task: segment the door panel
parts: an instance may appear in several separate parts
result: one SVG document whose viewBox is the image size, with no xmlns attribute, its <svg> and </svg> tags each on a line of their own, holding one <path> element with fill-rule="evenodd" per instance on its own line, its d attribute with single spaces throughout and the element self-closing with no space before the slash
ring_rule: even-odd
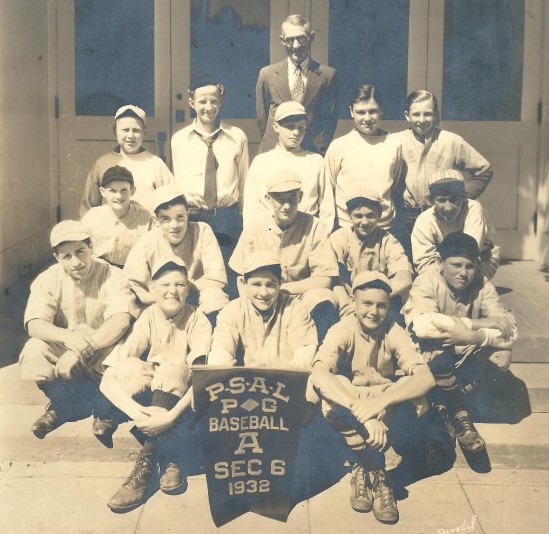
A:
<svg viewBox="0 0 549 534">
<path fill-rule="evenodd" d="M 442 118 L 441 127 L 462 136 L 491 162 L 495 172 L 492 181 L 480 199 L 486 211 L 491 238 L 502 248 L 503 256 L 507 258 L 534 259 L 537 254 L 534 233 L 534 218 L 536 213 L 538 124 L 537 120 L 540 80 L 540 54 L 542 7 L 538 0 L 508 0 L 504 4 L 498 0 L 448 0 L 429 3 L 429 28 L 427 88 L 439 97 Z"/>
<path fill-rule="evenodd" d="M 119 106 L 129 102 L 145 109 L 149 116 L 144 146 L 160 156 L 163 134 L 169 139 L 169 72 L 168 62 L 160 60 L 169 48 L 169 3 L 150 0 L 112 2 L 105 0 L 59 0 L 57 7 L 59 122 L 59 203 L 62 219 L 78 218 L 78 209 L 87 173 L 96 159 L 117 145 L 112 129 L 114 113 Z M 120 27 L 126 27 L 123 21 L 133 18 L 142 24 L 122 32 Z M 113 24 L 121 16 L 122 22 Z M 151 53 L 155 61 L 151 66 Z M 112 21 L 108 26 L 104 20 Z M 106 26 L 113 27 L 109 32 Z"/>
</svg>

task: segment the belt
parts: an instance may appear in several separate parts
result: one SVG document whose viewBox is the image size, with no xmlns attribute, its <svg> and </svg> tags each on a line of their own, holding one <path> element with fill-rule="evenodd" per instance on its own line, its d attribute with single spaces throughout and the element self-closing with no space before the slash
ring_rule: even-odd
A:
<svg viewBox="0 0 549 534">
<path fill-rule="evenodd" d="M 216 216 L 219 211 L 224 210 L 233 209 L 237 207 L 237 203 L 233 204 L 233 205 L 225 207 L 206 208 L 192 207 L 189 208 L 189 216 L 201 217 L 202 218 L 212 219 Z"/>
</svg>

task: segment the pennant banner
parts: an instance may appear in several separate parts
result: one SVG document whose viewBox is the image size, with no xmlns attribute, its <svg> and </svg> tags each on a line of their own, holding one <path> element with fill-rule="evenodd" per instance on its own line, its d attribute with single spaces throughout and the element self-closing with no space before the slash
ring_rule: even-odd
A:
<svg viewBox="0 0 549 534">
<path fill-rule="evenodd" d="M 212 517 L 218 527 L 249 511 L 277 520 L 286 521 L 289 513 L 289 497 L 303 411 L 308 372 L 259 368 L 193 366 L 194 406 L 197 414 Z"/>
</svg>

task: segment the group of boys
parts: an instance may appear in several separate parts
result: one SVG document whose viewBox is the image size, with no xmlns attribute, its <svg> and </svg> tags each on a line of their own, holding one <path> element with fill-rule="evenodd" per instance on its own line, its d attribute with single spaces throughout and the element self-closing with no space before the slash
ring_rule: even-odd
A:
<svg viewBox="0 0 549 534">
<path fill-rule="evenodd" d="M 487 359 L 501 369 L 508 369 L 516 330 L 514 317 L 502 307 L 494 287 L 481 273 L 481 256 L 490 276 L 495 270 L 493 257 L 478 249 L 486 230 L 475 201 L 467 200 L 461 173 L 445 168 L 433 178 L 429 193 L 433 206 L 419 217 L 412 235 L 415 273 L 398 239 L 377 225 L 383 209 L 379 193 L 363 185 L 347 193 L 346 206 L 351 225 L 337 229 L 332 187 L 322 181 L 322 156 L 301 149 L 307 126 L 307 112 L 299 101 L 282 102 L 274 112 L 273 128 L 279 145 L 255 158 L 245 179 L 248 164 L 247 141 L 242 131 L 219 120 L 224 88 L 212 79 L 194 82 L 189 92 L 196 119 L 172 138 L 175 181 L 153 189 L 144 207 L 131 199 L 135 192 L 133 173 L 118 162 L 104 171 L 99 186 L 105 204 L 88 211 L 80 221 L 62 221 L 51 230 L 50 242 L 57 262 L 34 280 L 24 319 L 30 338 L 20 355 L 21 377 L 35 381 L 51 402 L 31 430 L 40 439 L 65 422 L 93 415 L 93 433 L 108 447 L 119 424 L 130 419 L 142 447 L 131 474 L 107 505 L 115 512 L 127 512 L 145 502 L 157 482 L 163 493 L 178 494 L 188 487 L 181 458 L 181 439 L 188 428 L 186 415 L 192 411 L 192 365 L 200 363 L 311 370 L 307 398 L 310 407 L 320 404 L 324 417 L 340 433 L 354 453 L 351 504 L 356 511 L 372 511 L 378 520 L 389 524 L 398 521 L 398 508 L 384 468 L 383 453 L 388 447 L 388 430 L 398 405 L 409 400 L 416 402 L 418 415 L 425 413 L 427 393 L 447 433 L 466 451 L 478 452 L 486 446 L 469 416 L 455 369 L 470 359 Z M 146 120 L 142 109 L 125 105 L 114 118 L 133 116 Z M 474 237 L 455 222 L 464 217 L 482 234 Z M 237 276 L 237 294 L 228 287 L 228 276 Z"/>
</svg>

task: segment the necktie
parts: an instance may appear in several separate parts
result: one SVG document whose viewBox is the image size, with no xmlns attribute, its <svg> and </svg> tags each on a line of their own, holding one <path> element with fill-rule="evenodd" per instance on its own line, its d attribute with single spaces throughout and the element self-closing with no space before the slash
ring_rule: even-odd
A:
<svg viewBox="0 0 549 534">
<path fill-rule="evenodd" d="M 291 90 L 291 94 L 292 100 L 296 101 L 301 103 L 303 98 L 304 92 L 304 82 L 302 72 L 302 67 L 300 64 L 296 66 L 296 70 L 294 82 L 293 86 Z"/>
<path fill-rule="evenodd" d="M 205 171 L 204 202 L 208 208 L 214 208 L 217 204 L 217 179 L 216 175 L 218 164 L 213 149 L 213 144 L 220 132 L 220 130 L 213 135 L 207 138 L 201 137 L 207 147 L 207 153 L 205 167 Z"/>
</svg>

